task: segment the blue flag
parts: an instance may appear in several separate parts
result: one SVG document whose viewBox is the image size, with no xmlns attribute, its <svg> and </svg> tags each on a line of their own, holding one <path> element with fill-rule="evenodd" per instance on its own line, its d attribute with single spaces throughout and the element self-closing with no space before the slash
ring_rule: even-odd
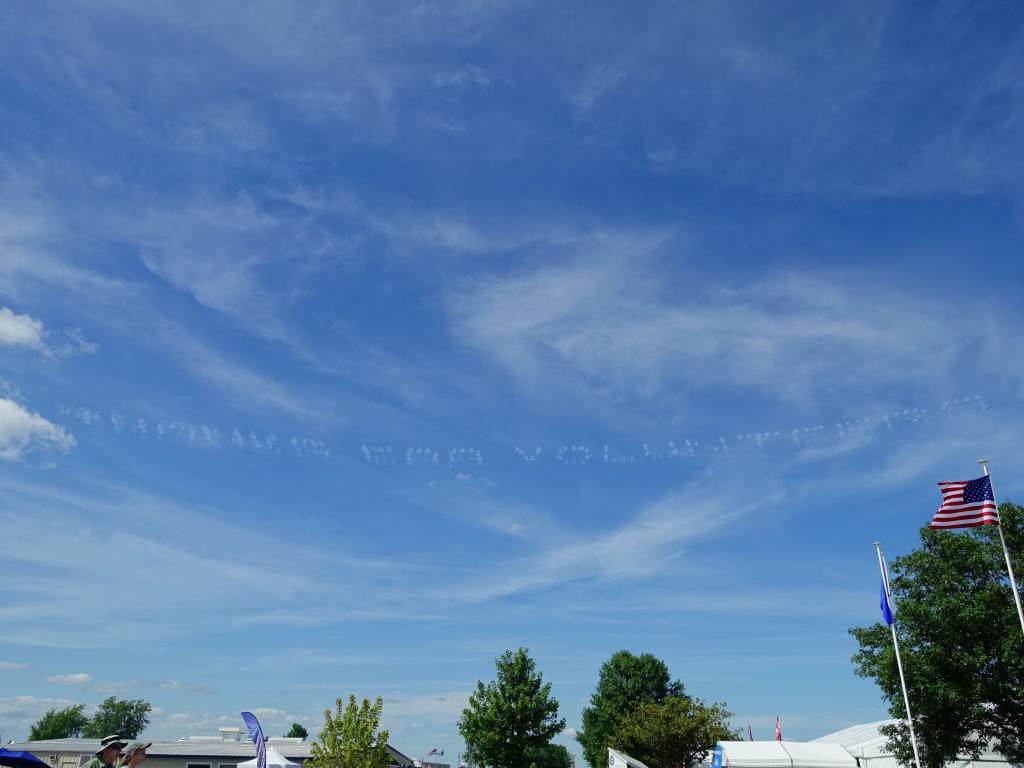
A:
<svg viewBox="0 0 1024 768">
<path fill-rule="evenodd" d="M 266 768 L 266 754 L 265 743 L 261 727 L 256 717 L 250 712 L 242 712 L 241 716 L 247 727 L 249 735 L 256 747 L 257 764 L 257 768 Z"/>
<path fill-rule="evenodd" d="M 880 594 L 880 606 L 885 623 L 891 626 L 893 623 L 893 617 L 884 579 L 881 581 Z"/>
</svg>

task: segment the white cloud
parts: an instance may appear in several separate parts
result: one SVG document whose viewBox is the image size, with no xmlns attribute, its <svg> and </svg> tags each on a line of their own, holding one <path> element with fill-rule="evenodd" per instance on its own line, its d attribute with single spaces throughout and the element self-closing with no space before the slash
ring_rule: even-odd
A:
<svg viewBox="0 0 1024 768">
<path fill-rule="evenodd" d="M 15 313 L 7 307 L 0 307 L 0 345 L 15 346 L 21 346 L 36 349 L 43 348 L 43 323 L 27 314 L 21 315 Z"/>
<path fill-rule="evenodd" d="M 68 699 L 60 698 L 40 697 L 29 695 L 22 695 L 6 698 L 0 698 L 0 718 L 4 723 L 4 739 L 23 737 L 27 738 L 31 725 L 50 709 L 61 709 L 76 703 Z"/>
<path fill-rule="evenodd" d="M 17 346 L 33 349 L 51 357 L 64 357 L 76 354 L 93 354 L 99 349 L 99 345 L 86 339 L 79 328 L 66 328 L 61 332 L 45 331 L 43 322 L 26 314 L 20 315 L 5 307 L 0 307 L 0 345 Z"/>
<path fill-rule="evenodd" d="M 691 399 L 727 388 L 732 395 L 755 396 L 796 408 L 815 406 L 822 398 L 864 408 L 897 388 L 906 396 L 947 396 L 965 383 L 961 361 L 971 354 L 970 375 L 1015 375 L 997 361 L 1000 336 L 984 337 L 988 319 L 984 309 L 978 323 L 961 324 L 942 304 L 890 286 L 863 282 L 841 274 L 780 274 L 744 283 L 708 283 L 698 275 L 680 291 L 666 293 L 654 262 L 656 242 L 623 241 L 616 255 L 605 254 L 466 284 L 454 293 L 449 305 L 459 336 L 508 370 L 523 385 L 550 400 L 554 385 L 606 401 L 637 400 L 682 412 Z"/>
<path fill-rule="evenodd" d="M 61 674 L 49 676 L 45 678 L 46 682 L 62 685 L 73 685 L 71 686 L 83 685 L 93 680 L 92 676 L 86 673 L 74 673 L 70 674 Z"/>
<path fill-rule="evenodd" d="M 0 661 L 0 671 L 10 671 L 23 669 L 27 668 L 27 664 L 23 663 Z"/>
<path fill-rule="evenodd" d="M 25 451 L 37 449 L 48 449 L 66 452 L 72 449 L 76 442 L 73 436 L 57 425 L 36 413 L 31 412 L 13 400 L 0 397 L 0 459 L 11 461 L 20 459 Z"/>
</svg>

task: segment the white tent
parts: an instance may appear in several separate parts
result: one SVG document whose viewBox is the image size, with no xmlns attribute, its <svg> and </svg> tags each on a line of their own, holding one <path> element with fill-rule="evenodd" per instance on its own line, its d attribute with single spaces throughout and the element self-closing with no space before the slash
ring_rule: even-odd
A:
<svg viewBox="0 0 1024 768">
<path fill-rule="evenodd" d="M 843 746 L 851 754 L 858 758 L 861 768 L 905 768 L 886 747 L 887 737 L 879 733 L 879 727 L 896 721 L 885 720 L 853 726 L 816 739 L 811 743 L 820 744 L 829 743 Z M 1007 767 L 1011 765 L 1005 757 L 989 748 L 975 761 L 969 756 L 961 756 L 956 762 L 948 763 L 948 768 L 996 768 Z"/>
<path fill-rule="evenodd" d="M 608 768 L 649 768 L 644 763 L 624 753 L 608 747 Z"/>
<path fill-rule="evenodd" d="M 272 746 L 266 747 L 266 764 L 267 768 L 301 768 L 298 764 L 290 762 L 284 757 Z M 253 759 L 243 762 L 237 764 L 236 768 L 257 768 L 258 759 L 254 758 Z"/>
<path fill-rule="evenodd" d="M 723 747 L 723 768 L 857 768 L 857 761 L 839 744 L 784 741 L 723 741 L 718 743 Z"/>
</svg>

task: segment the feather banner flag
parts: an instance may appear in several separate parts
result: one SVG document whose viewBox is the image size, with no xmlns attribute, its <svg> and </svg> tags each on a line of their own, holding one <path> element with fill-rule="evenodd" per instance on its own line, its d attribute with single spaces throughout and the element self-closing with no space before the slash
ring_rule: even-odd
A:
<svg viewBox="0 0 1024 768">
<path fill-rule="evenodd" d="M 242 712 L 241 716 L 247 727 L 249 735 L 256 747 L 257 759 L 257 768 L 266 768 L 266 753 L 265 742 L 261 727 L 256 717 L 250 712 Z"/>
</svg>

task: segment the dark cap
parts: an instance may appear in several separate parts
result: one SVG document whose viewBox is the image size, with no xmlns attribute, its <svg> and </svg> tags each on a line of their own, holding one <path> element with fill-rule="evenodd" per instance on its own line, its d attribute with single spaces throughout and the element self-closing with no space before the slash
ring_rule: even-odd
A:
<svg viewBox="0 0 1024 768">
<path fill-rule="evenodd" d="M 95 754 L 100 754 L 104 751 L 115 747 L 119 750 L 123 748 L 126 744 L 119 735 L 110 735 L 101 740 L 100 745 Z"/>
</svg>

